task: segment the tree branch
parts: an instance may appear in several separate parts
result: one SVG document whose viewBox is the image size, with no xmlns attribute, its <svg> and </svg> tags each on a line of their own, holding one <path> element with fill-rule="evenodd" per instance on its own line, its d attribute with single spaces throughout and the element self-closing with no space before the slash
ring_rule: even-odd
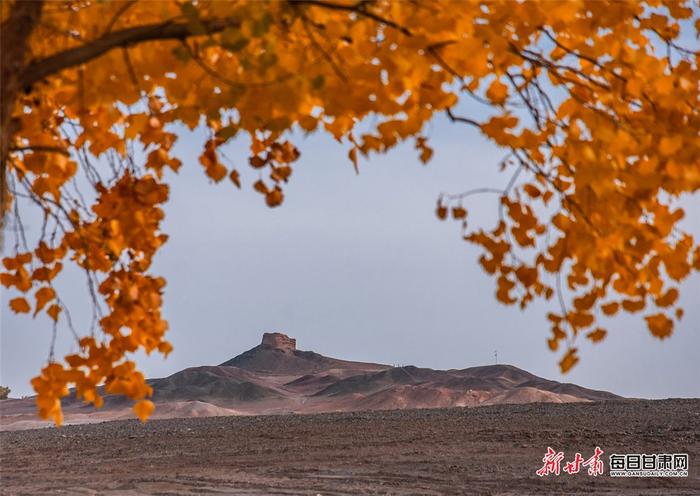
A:
<svg viewBox="0 0 700 496">
<path fill-rule="evenodd" d="M 115 48 L 124 47 L 137 43 L 167 39 L 182 40 L 195 35 L 197 29 L 203 26 L 208 34 L 216 33 L 228 27 L 235 27 L 240 26 L 240 21 L 232 19 L 203 19 L 197 22 L 182 22 L 166 21 L 161 23 L 139 26 L 108 33 L 97 39 L 90 41 L 83 45 L 66 50 L 42 59 L 31 62 L 22 73 L 21 81 L 24 89 L 28 91 L 39 81 L 49 76 L 65 69 L 89 62 Z"/>
<path fill-rule="evenodd" d="M 21 147 L 10 147 L 9 150 L 11 152 L 39 152 L 54 153 L 58 153 L 65 156 L 71 156 L 68 150 L 64 148 L 51 146 L 37 145 L 33 146 Z"/>
<path fill-rule="evenodd" d="M 333 10 L 339 10 L 349 12 L 353 12 L 359 15 L 373 20 L 397 30 L 407 36 L 413 36 L 409 29 L 389 19 L 387 19 L 366 9 L 365 2 L 361 1 L 354 5 L 338 4 L 321 0 L 298 0 L 292 3 L 295 4 L 305 4 Z"/>
<path fill-rule="evenodd" d="M 459 122 L 471 125 L 481 129 L 482 125 L 478 122 L 472 119 L 465 117 L 457 116 L 453 113 L 451 108 L 446 109 L 446 113 L 449 119 L 453 122 Z"/>
</svg>

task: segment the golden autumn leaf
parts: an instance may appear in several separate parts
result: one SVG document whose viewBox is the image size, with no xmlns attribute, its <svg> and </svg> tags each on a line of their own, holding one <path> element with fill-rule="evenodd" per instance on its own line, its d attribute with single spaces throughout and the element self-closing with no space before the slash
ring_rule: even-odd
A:
<svg viewBox="0 0 700 496">
<path fill-rule="evenodd" d="M 207 174 L 210 178 L 216 182 L 219 182 L 225 178 L 229 171 L 221 164 L 217 163 L 212 167 L 207 170 Z"/>
<path fill-rule="evenodd" d="M 650 332 L 656 337 L 660 339 L 668 338 L 673 333 L 673 321 L 665 315 L 661 313 L 656 314 L 645 317 Z"/>
<path fill-rule="evenodd" d="M 352 147 L 348 152 L 348 157 L 350 160 L 356 173 L 360 174 L 359 173 L 358 160 L 357 151 L 357 147 Z"/>
<path fill-rule="evenodd" d="M 239 190 L 241 187 L 240 176 L 239 172 L 235 169 L 234 169 L 230 172 L 229 177 L 230 179 Z"/>
<path fill-rule="evenodd" d="M 594 322 L 594 318 L 592 314 L 584 312 L 572 312 L 568 317 L 568 321 L 576 328 L 584 328 L 590 326 Z"/>
<path fill-rule="evenodd" d="M 616 302 L 611 302 L 601 306 L 602 311 L 605 315 L 610 316 L 614 315 L 618 312 L 620 304 Z"/>
<path fill-rule="evenodd" d="M 578 363 L 579 359 L 577 355 L 577 348 L 570 348 L 559 363 L 561 372 L 566 373 L 574 366 Z"/>
<path fill-rule="evenodd" d="M 660 307 L 666 307 L 670 306 L 674 304 L 678 298 L 679 294 L 678 290 L 675 288 L 670 288 L 667 292 L 660 296 L 655 299 L 655 304 Z"/>
<path fill-rule="evenodd" d="M 535 186 L 531 184 L 526 184 L 523 186 L 523 190 L 532 198 L 536 198 L 540 196 L 541 195 L 541 191 Z"/>
<path fill-rule="evenodd" d="M 21 297 L 10 300 L 9 305 L 12 310 L 16 313 L 26 313 L 30 312 L 30 306 L 26 299 Z"/>
<path fill-rule="evenodd" d="M 268 191 L 268 188 L 262 180 L 258 180 L 254 185 L 254 190 L 255 190 L 263 194 L 267 195 Z"/>
<path fill-rule="evenodd" d="M 436 208 L 436 216 L 441 220 L 445 220 L 447 217 L 448 211 L 446 207 L 442 205 L 438 204 Z"/>
<path fill-rule="evenodd" d="M 646 304 L 642 298 L 637 300 L 623 300 L 622 307 L 627 311 L 631 313 L 637 312 L 645 308 Z"/>
<path fill-rule="evenodd" d="M 35 315 L 50 301 L 55 298 L 55 292 L 53 288 L 49 287 L 42 287 L 35 293 L 36 301 Z"/>
<path fill-rule="evenodd" d="M 142 422 L 146 422 L 155 409 L 155 406 L 152 401 L 144 399 L 139 401 L 133 406 L 133 410 L 137 416 Z"/>
<path fill-rule="evenodd" d="M 54 322 L 58 321 L 59 315 L 62 310 L 60 306 L 55 304 L 53 305 L 52 305 L 47 309 L 47 313 L 51 318 Z"/>
<path fill-rule="evenodd" d="M 466 218 L 467 214 L 467 210 L 460 206 L 458 206 L 452 208 L 452 215 L 454 219 L 462 219 Z"/>
<path fill-rule="evenodd" d="M 497 79 L 491 83 L 485 95 L 493 102 L 497 104 L 501 104 L 504 103 L 508 95 L 508 87 Z"/>
<path fill-rule="evenodd" d="M 601 341 L 606 337 L 607 333 L 607 331 L 601 328 L 598 328 L 588 333 L 587 333 L 586 337 L 595 343 Z"/>
<path fill-rule="evenodd" d="M 279 187 L 275 186 L 275 188 L 266 194 L 266 204 L 270 207 L 274 207 L 279 206 L 282 202 L 284 197 L 282 191 Z"/>
</svg>

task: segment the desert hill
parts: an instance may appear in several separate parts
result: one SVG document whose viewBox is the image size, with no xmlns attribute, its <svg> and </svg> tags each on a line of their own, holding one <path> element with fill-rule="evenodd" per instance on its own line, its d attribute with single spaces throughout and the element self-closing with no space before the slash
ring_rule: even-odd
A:
<svg viewBox="0 0 700 496">
<path fill-rule="evenodd" d="M 510 365 L 497 365 L 445 370 L 436 370 L 411 366 L 396 367 L 380 364 L 348 361 L 324 356 L 315 352 L 298 350 L 294 339 L 280 333 L 264 333 L 261 344 L 219 365 L 187 368 L 168 377 L 149 380 L 156 405 L 155 418 L 272 414 L 420 408 L 465 407 L 498 404 L 591 402 L 620 398 L 612 393 L 588 389 L 577 385 L 547 380 Z M 97 411 L 74 398 L 64 399 L 65 421 L 69 424 L 131 418 L 130 400 L 116 396 L 105 396 L 105 407 Z M 0 401 L 0 428 L 4 430 L 36 427 L 45 424 L 36 418 L 33 398 Z"/>
<path fill-rule="evenodd" d="M 385 365 L 347 361 L 323 356 L 311 351 L 296 350 L 296 340 L 281 333 L 264 333 L 261 344 L 221 364 L 220 367 L 234 367 L 252 372 L 280 375 L 292 375 L 297 376 L 305 374 L 313 374 L 335 369 L 366 371 L 371 370 L 383 370 L 391 367 Z"/>
</svg>

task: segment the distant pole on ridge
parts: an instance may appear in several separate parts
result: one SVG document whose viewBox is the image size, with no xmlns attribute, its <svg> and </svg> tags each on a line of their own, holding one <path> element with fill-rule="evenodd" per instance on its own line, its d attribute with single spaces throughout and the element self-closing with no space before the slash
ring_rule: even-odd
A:
<svg viewBox="0 0 700 496">
<path fill-rule="evenodd" d="M 495 363 L 497 366 L 498 362 L 497 350 L 494 350 L 494 357 Z"/>
</svg>

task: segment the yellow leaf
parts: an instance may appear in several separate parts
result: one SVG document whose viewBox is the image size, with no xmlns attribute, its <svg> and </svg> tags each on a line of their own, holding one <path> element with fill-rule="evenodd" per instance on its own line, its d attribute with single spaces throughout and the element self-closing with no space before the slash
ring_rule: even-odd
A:
<svg viewBox="0 0 700 496">
<path fill-rule="evenodd" d="M 436 209 L 436 213 L 437 217 L 441 220 L 446 220 L 448 211 L 446 207 L 441 205 L 438 205 Z"/>
<path fill-rule="evenodd" d="M 282 203 L 284 197 L 281 189 L 276 186 L 273 190 L 269 191 L 266 195 L 266 204 L 270 207 L 276 207 Z"/>
<path fill-rule="evenodd" d="M 600 341 L 604 339 L 607 334 L 607 331 L 603 329 L 599 328 L 598 328 L 593 331 L 590 332 L 585 336 L 595 343 Z"/>
<path fill-rule="evenodd" d="M 537 198 L 541 193 L 539 189 L 533 185 L 531 184 L 526 184 L 523 186 L 523 190 L 532 198 Z"/>
<path fill-rule="evenodd" d="M 562 317 L 551 312 L 547 314 L 547 316 L 548 320 L 552 322 L 554 324 L 558 324 L 562 321 Z"/>
<path fill-rule="evenodd" d="M 590 313 L 584 312 L 573 312 L 569 315 L 568 320 L 575 328 L 586 327 L 590 326 L 594 322 L 594 317 Z"/>
<path fill-rule="evenodd" d="M 675 288 L 671 288 L 663 295 L 655 299 L 656 305 L 660 307 L 667 307 L 673 305 L 676 301 L 679 295 L 679 291 Z"/>
<path fill-rule="evenodd" d="M 311 116 L 302 116 L 298 121 L 301 128 L 308 132 L 315 130 L 318 124 L 318 120 Z"/>
<path fill-rule="evenodd" d="M 351 161 L 356 174 L 359 174 L 358 162 L 357 151 L 357 147 L 354 147 L 350 149 L 348 153 L 348 157 Z"/>
<path fill-rule="evenodd" d="M 587 311 L 591 309 L 597 299 L 597 295 L 594 291 L 583 296 L 574 299 L 574 304 L 575 308 L 579 311 Z"/>
<path fill-rule="evenodd" d="M 228 172 L 225 166 L 221 165 L 218 161 L 206 169 L 206 175 L 216 182 L 220 182 L 226 176 Z"/>
<path fill-rule="evenodd" d="M 656 314 L 645 317 L 648 327 L 652 334 L 659 339 L 663 339 L 668 337 L 672 334 L 673 328 L 673 322 L 665 315 L 661 313 Z"/>
<path fill-rule="evenodd" d="M 601 306 L 602 310 L 605 315 L 610 316 L 614 315 L 618 312 L 619 308 L 619 303 L 615 302 L 611 302 Z"/>
<path fill-rule="evenodd" d="M 430 160 L 433 155 L 433 149 L 429 147 L 425 146 L 424 146 L 421 151 L 420 155 L 420 159 L 423 164 L 425 164 Z"/>
<path fill-rule="evenodd" d="M 485 95 L 493 102 L 497 104 L 501 104 L 504 103 L 508 95 L 508 87 L 497 79 L 491 83 Z"/>
<path fill-rule="evenodd" d="M 158 347 L 158 351 L 162 353 L 166 358 L 173 349 L 173 346 L 168 342 L 163 342 L 159 343 Z"/>
<path fill-rule="evenodd" d="M 634 313 L 641 310 L 645 307 L 645 302 L 644 298 L 639 300 L 623 300 L 622 305 L 627 312 Z"/>
<path fill-rule="evenodd" d="M 241 187 L 240 179 L 240 175 L 238 171 L 234 168 L 229 175 L 230 180 L 234 183 L 237 188 L 240 189 Z"/>
<path fill-rule="evenodd" d="M 21 297 L 12 299 L 9 303 L 10 307 L 15 313 L 28 313 L 30 310 L 30 306 L 25 298 Z"/>
<path fill-rule="evenodd" d="M 155 408 L 153 402 L 149 400 L 144 399 L 139 401 L 133 406 L 133 410 L 140 420 L 145 423 L 153 412 Z"/>
<path fill-rule="evenodd" d="M 262 180 L 259 180 L 255 182 L 253 186 L 254 190 L 266 195 L 268 194 L 268 188 Z"/>
<path fill-rule="evenodd" d="M 466 217 L 467 213 L 467 211 L 462 207 L 453 207 L 452 210 L 452 215 L 454 219 L 462 219 Z"/>
<path fill-rule="evenodd" d="M 577 348 L 570 348 L 559 363 L 560 367 L 562 373 L 567 373 L 572 367 L 576 365 L 580 358 L 577 355 Z"/>
<path fill-rule="evenodd" d="M 55 322 L 59 320 L 58 319 L 59 315 L 62 310 L 60 306 L 56 304 L 55 304 L 53 305 L 52 305 L 48 308 L 47 313 Z"/>
<path fill-rule="evenodd" d="M 14 285 L 15 277 L 14 275 L 7 273 L 0 273 L 0 283 L 4 286 L 8 288 Z"/>
<path fill-rule="evenodd" d="M 677 136 L 669 137 L 666 136 L 661 139 L 659 146 L 659 150 L 663 155 L 670 156 L 678 152 L 683 145 L 683 141 L 682 136 L 675 135 Z"/>
<path fill-rule="evenodd" d="M 55 298 L 55 292 L 53 288 L 49 287 L 42 287 L 35 293 L 36 301 L 35 315 L 51 300 Z"/>
</svg>

